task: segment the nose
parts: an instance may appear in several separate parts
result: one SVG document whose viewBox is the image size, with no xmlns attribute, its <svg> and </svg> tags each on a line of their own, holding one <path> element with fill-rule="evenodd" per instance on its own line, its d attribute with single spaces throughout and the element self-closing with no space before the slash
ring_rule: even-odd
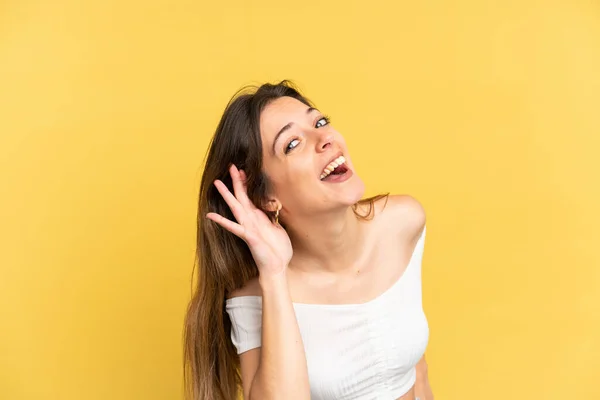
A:
<svg viewBox="0 0 600 400">
<path fill-rule="evenodd" d="M 332 145 L 333 141 L 333 136 L 332 132 L 324 133 L 319 132 L 319 135 L 317 140 L 316 149 L 317 152 L 323 152 L 325 151 Z"/>
</svg>

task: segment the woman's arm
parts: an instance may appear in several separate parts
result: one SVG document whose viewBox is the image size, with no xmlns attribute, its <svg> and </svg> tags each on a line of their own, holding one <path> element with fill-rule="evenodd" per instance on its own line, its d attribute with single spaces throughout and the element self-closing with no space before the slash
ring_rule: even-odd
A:
<svg viewBox="0 0 600 400">
<path fill-rule="evenodd" d="M 428 368 L 426 360 L 424 354 L 420 361 L 417 363 L 416 368 L 417 376 L 415 386 L 415 393 L 416 397 L 420 400 L 434 400 L 434 398 L 429 381 L 428 376 Z"/>
<path fill-rule="evenodd" d="M 303 344 L 290 295 L 285 274 L 277 277 L 265 279 L 259 279 L 262 292 L 262 346 L 260 352 L 260 360 L 249 390 L 249 399 L 291 399 L 306 400 L 310 399 L 310 392 L 307 367 Z"/>
<path fill-rule="evenodd" d="M 262 294 L 262 325 L 261 350 L 253 349 L 240 355 L 242 382 L 244 397 L 253 400 L 277 400 L 281 399 L 300 400 L 310 400 L 310 392 L 307 367 L 304 349 L 287 282 L 287 270 L 293 251 L 290 239 L 285 230 L 277 223 L 273 223 L 265 213 L 254 205 L 247 195 L 246 174 L 232 164 L 229 169 L 232 180 L 234 195 L 221 180 L 216 180 L 214 184 L 234 215 L 236 223 L 214 212 L 210 212 L 205 216 L 246 242 L 259 271 L 259 283 Z"/>
</svg>

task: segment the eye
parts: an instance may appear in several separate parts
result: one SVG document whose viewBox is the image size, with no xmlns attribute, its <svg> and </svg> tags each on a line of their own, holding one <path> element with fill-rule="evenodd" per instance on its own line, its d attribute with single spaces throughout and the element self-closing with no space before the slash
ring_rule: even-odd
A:
<svg viewBox="0 0 600 400">
<path fill-rule="evenodd" d="M 317 122 L 316 127 L 319 128 L 323 126 L 328 125 L 330 122 L 330 118 L 326 116 L 322 116 Z"/>
<path fill-rule="evenodd" d="M 296 147 L 297 147 L 300 142 L 299 139 L 292 139 L 288 144 L 284 150 L 285 154 L 287 154 Z"/>
</svg>

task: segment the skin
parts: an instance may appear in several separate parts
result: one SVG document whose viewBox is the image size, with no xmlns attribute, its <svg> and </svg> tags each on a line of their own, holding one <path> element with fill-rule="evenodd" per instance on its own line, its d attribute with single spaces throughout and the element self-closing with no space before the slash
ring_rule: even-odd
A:
<svg viewBox="0 0 600 400">
<path fill-rule="evenodd" d="M 344 155 L 348 167 L 354 172 L 354 168 L 344 139 L 318 110 L 310 110 L 308 106 L 293 98 L 283 97 L 272 102 L 262 111 L 260 123 L 263 146 L 263 167 L 272 184 L 273 191 L 266 200 L 268 210 L 280 210 L 280 220 L 286 226 L 286 230 L 266 226 L 264 213 L 252 206 L 244 197 L 244 173 L 232 167 L 231 172 L 236 192 L 234 197 L 219 181 L 214 183 L 230 205 L 240 225 L 212 213 L 206 216 L 244 239 L 248 244 L 259 267 L 260 276 L 230 296 L 262 295 L 266 300 L 275 292 L 286 291 L 280 298 L 300 303 L 333 304 L 362 303 L 375 298 L 399 278 L 404 271 L 425 225 L 425 212 L 417 200 L 407 195 L 390 196 L 384 208 L 385 199 L 376 203 L 374 219 L 367 221 L 358 220 L 350 207 L 363 197 L 365 186 L 356 173 L 343 183 L 329 183 L 319 180 L 323 168 L 340 153 Z M 261 362 L 261 347 L 240 354 L 241 370 L 245 396 L 249 399 L 250 385 L 256 377 Z M 414 387 L 399 399 L 412 400 L 417 396 L 422 400 L 433 400 L 427 376 L 427 365 L 424 356 L 417 366 L 417 381 Z M 289 128 L 279 135 L 281 128 L 289 124 Z M 282 316 L 289 317 L 285 310 Z"/>
</svg>

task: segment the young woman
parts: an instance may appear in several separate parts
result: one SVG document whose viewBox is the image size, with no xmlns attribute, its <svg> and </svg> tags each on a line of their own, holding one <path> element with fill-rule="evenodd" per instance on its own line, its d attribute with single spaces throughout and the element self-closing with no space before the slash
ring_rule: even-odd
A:
<svg viewBox="0 0 600 400">
<path fill-rule="evenodd" d="M 197 239 L 198 274 L 197 289 L 189 306 L 185 323 L 185 368 L 188 399 L 238 399 L 281 400 L 432 399 L 424 354 L 430 334 L 421 299 L 421 267 L 426 229 L 424 210 L 416 199 L 407 195 L 384 195 L 362 200 L 365 186 L 355 171 L 343 136 L 333 128 L 329 120 L 287 80 L 238 93 L 227 106 L 210 145 L 200 188 Z"/>
</svg>

